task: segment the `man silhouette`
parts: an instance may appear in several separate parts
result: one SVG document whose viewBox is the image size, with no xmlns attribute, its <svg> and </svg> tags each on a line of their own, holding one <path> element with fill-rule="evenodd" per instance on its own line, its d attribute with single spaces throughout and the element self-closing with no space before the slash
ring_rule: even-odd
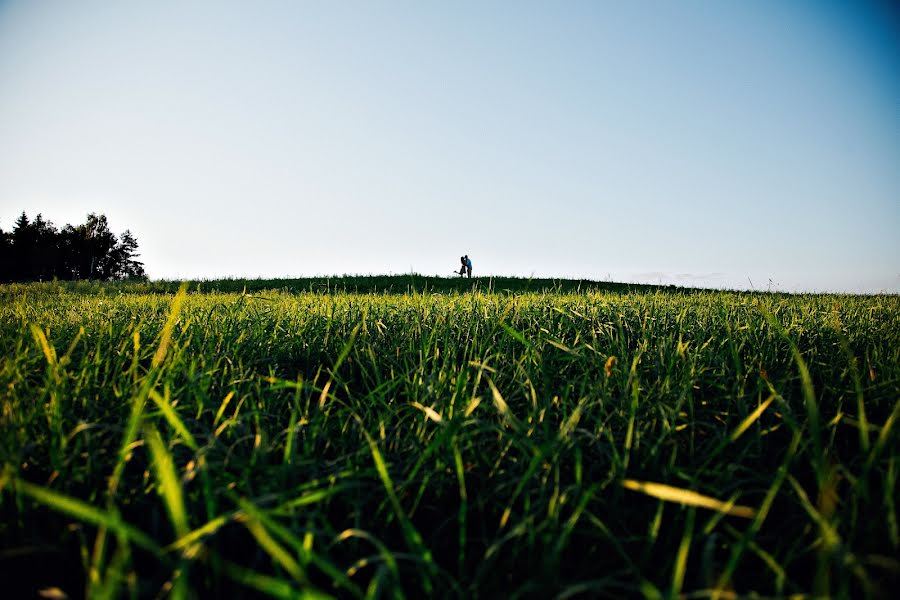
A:
<svg viewBox="0 0 900 600">
<path fill-rule="evenodd" d="M 471 278 L 472 274 L 472 262 L 469 258 L 467 254 L 463 256 L 464 264 L 468 278 Z"/>
</svg>

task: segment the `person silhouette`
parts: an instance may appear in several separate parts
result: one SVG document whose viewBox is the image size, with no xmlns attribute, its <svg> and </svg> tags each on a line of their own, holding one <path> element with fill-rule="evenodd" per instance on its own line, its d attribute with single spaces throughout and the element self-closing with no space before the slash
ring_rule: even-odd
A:
<svg viewBox="0 0 900 600">
<path fill-rule="evenodd" d="M 464 258 L 464 263 L 467 273 L 468 278 L 471 278 L 472 274 L 472 262 L 468 255 L 464 255 L 463 260 Z"/>
<path fill-rule="evenodd" d="M 460 256 L 461 266 L 458 272 L 458 274 L 461 278 L 466 272 L 467 268 L 466 256 Z"/>
</svg>

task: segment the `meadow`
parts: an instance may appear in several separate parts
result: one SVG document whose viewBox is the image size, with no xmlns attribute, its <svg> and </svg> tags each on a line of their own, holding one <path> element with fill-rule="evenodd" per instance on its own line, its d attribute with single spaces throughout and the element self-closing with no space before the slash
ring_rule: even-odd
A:
<svg viewBox="0 0 900 600">
<path fill-rule="evenodd" d="M 0 286 L 0 577 L 6 597 L 93 597 L 589 598 L 888 597 L 900 583 L 897 483 L 900 469 L 900 296 L 794 295 L 683 290 L 591 282 L 397 277 L 203 282 L 48 283 Z"/>
</svg>

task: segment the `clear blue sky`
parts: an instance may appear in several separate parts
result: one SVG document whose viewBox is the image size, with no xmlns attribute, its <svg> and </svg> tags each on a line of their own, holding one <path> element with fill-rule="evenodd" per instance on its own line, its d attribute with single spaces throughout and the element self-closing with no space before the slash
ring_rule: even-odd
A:
<svg viewBox="0 0 900 600">
<path fill-rule="evenodd" d="M 82 221 L 90 210 L 107 214 L 115 232 L 129 228 L 137 235 L 149 275 L 155 278 L 409 272 L 449 275 L 463 252 L 472 256 L 476 274 L 567 276 L 728 287 L 798 290 L 900 291 L 900 19 L 889 3 L 812 1 L 558 2 L 167 2 L 0 0 L 0 226 L 9 231 L 18 212 L 41 213 L 58 224 Z"/>
</svg>

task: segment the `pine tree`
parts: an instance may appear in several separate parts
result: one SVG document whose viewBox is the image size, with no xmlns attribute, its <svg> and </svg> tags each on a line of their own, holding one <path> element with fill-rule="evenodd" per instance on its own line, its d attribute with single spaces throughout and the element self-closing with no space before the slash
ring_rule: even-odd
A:
<svg viewBox="0 0 900 600">
<path fill-rule="evenodd" d="M 30 258 L 33 252 L 34 246 L 34 238 L 30 220 L 24 210 L 15 222 L 11 235 L 12 239 L 12 262 L 11 269 L 13 281 L 21 281 L 34 279 L 34 275 L 31 271 Z"/>
<path fill-rule="evenodd" d="M 140 255 L 135 251 L 139 248 L 137 240 L 130 231 L 126 229 L 122 235 L 117 249 L 120 262 L 120 267 L 117 274 L 118 278 L 141 278 L 145 276 L 143 263 L 134 259 Z"/>
</svg>

